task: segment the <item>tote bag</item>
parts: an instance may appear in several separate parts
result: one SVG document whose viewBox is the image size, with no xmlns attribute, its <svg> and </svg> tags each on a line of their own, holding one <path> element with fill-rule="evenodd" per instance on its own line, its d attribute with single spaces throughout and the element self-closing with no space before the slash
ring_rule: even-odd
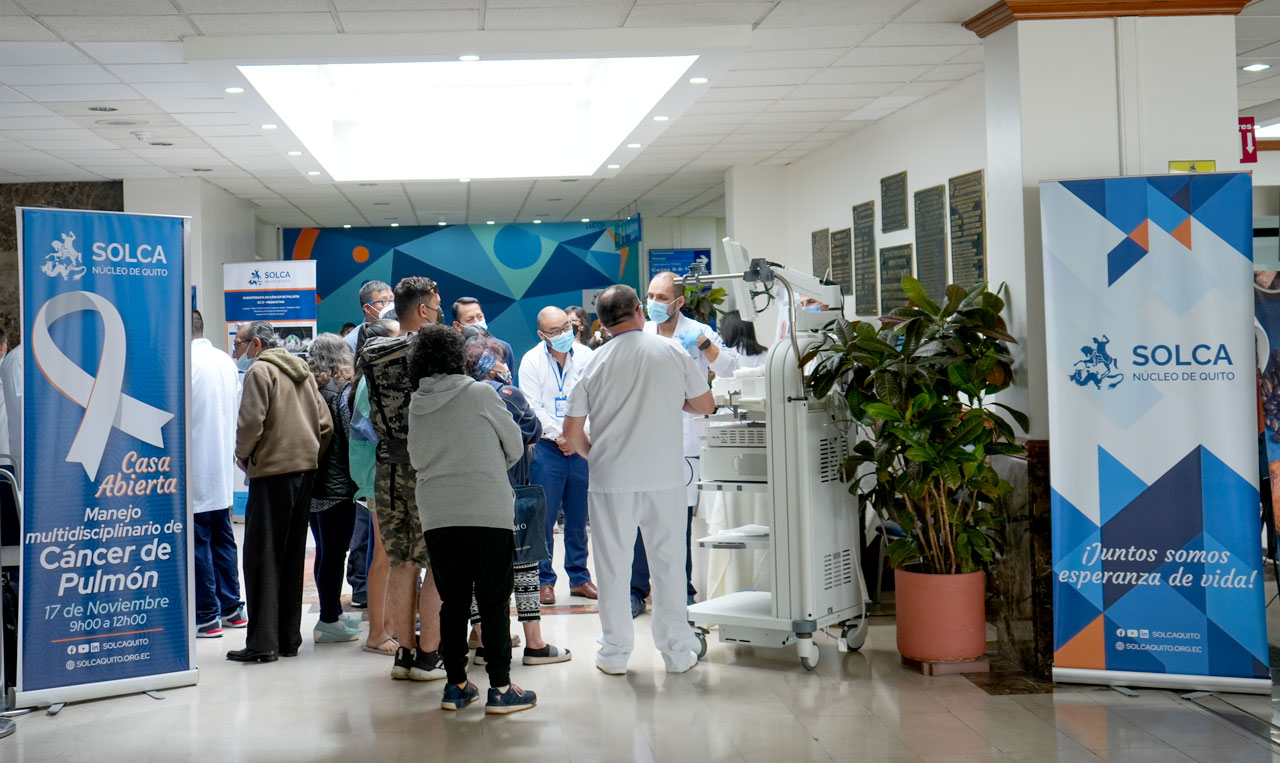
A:
<svg viewBox="0 0 1280 763">
<path fill-rule="evenodd" d="M 515 487 L 515 526 L 514 530 L 515 552 L 515 563 L 526 564 L 550 560 L 546 540 L 546 498 L 542 487 L 537 485 Z"/>
</svg>

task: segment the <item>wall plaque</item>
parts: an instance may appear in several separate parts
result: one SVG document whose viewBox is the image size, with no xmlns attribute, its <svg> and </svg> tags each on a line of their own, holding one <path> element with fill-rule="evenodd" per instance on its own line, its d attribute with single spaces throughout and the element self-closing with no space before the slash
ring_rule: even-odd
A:
<svg viewBox="0 0 1280 763">
<path fill-rule="evenodd" d="M 856 315 L 873 316 L 878 314 L 874 200 L 852 207 L 853 229 L 853 253 L 854 271 L 853 276 L 855 309 Z"/>
<path fill-rule="evenodd" d="M 881 232 L 889 232 L 908 229 L 908 211 L 907 175 L 905 171 L 881 179 Z"/>
<path fill-rule="evenodd" d="M 812 260 L 812 274 L 818 278 L 826 278 L 830 268 L 830 229 L 822 229 L 811 232 Z"/>
<path fill-rule="evenodd" d="M 901 284 L 903 277 L 913 275 L 912 261 L 913 257 L 913 244 L 902 245 L 882 248 L 880 254 L 881 311 L 886 315 L 895 309 L 907 306 L 908 301 Z"/>
<path fill-rule="evenodd" d="M 842 295 L 849 296 L 852 292 L 852 256 L 851 229 L 846 228 L 831 232 L 830 239 L 830 261 L 831 271 L 830 280 L 840 286 Z"/>
<path fill-rule="evenodd" d="M 952 272 L 952 281 L 966 288 L 987 280 L 985 249 L 984 177 L 982 169 L 949 179 L 950 228 Z"/>
<path fill-rule="evenodd" d="M 940 185 L 919 191 L 914 194 L 916 267 L 918 279 L 928 295 L 936 302 L 943 302 L 947 281 L 947 251 L 946 242 L 947 212 L 944 186 Z"/>
</svg>

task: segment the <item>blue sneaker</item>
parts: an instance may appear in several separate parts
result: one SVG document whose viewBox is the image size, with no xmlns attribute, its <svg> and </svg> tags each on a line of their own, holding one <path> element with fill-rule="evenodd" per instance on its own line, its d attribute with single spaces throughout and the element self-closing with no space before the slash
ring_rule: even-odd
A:
<svg viewBox="0 0 1280 763">
<path fill-rule="evenodd" d="M 453 711 L 459 710 L 479 700 L 479 690 L 474 684 L 468 681 L 463 688 L 451 683 L 445 686 L 441 703 L 442 709 Z"/>
<path fill-rule="evenodd" d="M 492 687 L 488 691 L 488 696 L 485 710 L 487 714 L 508 714 L 532 708 L 536 705 L 536 694 L 532 691 L 525 691 L 513 683 L 502 693 Z"/>
</svg>

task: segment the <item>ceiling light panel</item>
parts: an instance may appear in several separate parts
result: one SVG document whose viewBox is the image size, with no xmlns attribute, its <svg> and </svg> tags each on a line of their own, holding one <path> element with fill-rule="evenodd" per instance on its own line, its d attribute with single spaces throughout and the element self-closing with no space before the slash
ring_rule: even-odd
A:
<svg viewBox="0 0 1280 763">
<path fill-rule="evenodd" d="M 621 58 L 512 60 L 457 62 L 241 66 L 240 71 L 335 180 L 406 180 L 590 175 L 594 173 L 686 72 L 698 56 L 653 56 Z M 512 119 L 514 114 L 556 114 L 556 119 Z M 416 146 L 450 146 L 448 151 L 415 151 Z"/>
</svg>

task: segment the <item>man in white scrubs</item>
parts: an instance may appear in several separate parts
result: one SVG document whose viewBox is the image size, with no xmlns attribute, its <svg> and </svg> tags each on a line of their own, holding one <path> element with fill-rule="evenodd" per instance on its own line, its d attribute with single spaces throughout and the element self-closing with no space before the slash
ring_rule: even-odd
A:
<svg viewBox="0 0 1280 763">
<path fill-rule="evenodd" d="M 706 381 L 710 373 L 723 377 L 732 377 L 739 365 L 739 353 L 725 345 L 720 336 L 709 326 L 681 313 L 685 303 L 684 286 L 673 272 L 667 271 L 655 275 L 649 284 L 646 305 L 649 319 L 644 326 L 644 332 L 674 339 L 683 347 Z M 683 446 L 687 512 L 685 569 L 687 601 L 691 604 L 697 592 L 692 583 L 692 562 L 691 547 L 692 521 L 699 497 L 697 486 L 700 476 L 701 441 L 706 429 L 705 419 L 685 414 L 683 425 Z M 631 604 L 633 618 L 643 611 L 645 597 L 649 594 L 650 573 L 643 532 L 636 539 L 631 586 Z"/>
<path fill-rule="evenodd" d="M 684 573 L 686 521 L 685 477 L 682 454 L 683 424 L 681 411 L 708 416 L 716 408 L 704 375 L 679 344 L 644 331 L 644 312 L 633 288 L 618 284 L 604 291 L 597 303 L 598 318 L 614 337 L 594 354 L 570 396 L 562 431 L 567 442 L 590 463 L 588 502 L 595 556 L 602 632 L 595 665 L 606 674 L 624 675 L 635 641 L 628 594 L 632 553 L 637 530 L 642 530 L 652 562 L 654 604 L 653 637 L 669 673 L 689 671 L 697 662 L 698 641 L 688 621 Z M 590 438 L 584 430 L 588 415 L 592 421 Z"/>
</svg>

